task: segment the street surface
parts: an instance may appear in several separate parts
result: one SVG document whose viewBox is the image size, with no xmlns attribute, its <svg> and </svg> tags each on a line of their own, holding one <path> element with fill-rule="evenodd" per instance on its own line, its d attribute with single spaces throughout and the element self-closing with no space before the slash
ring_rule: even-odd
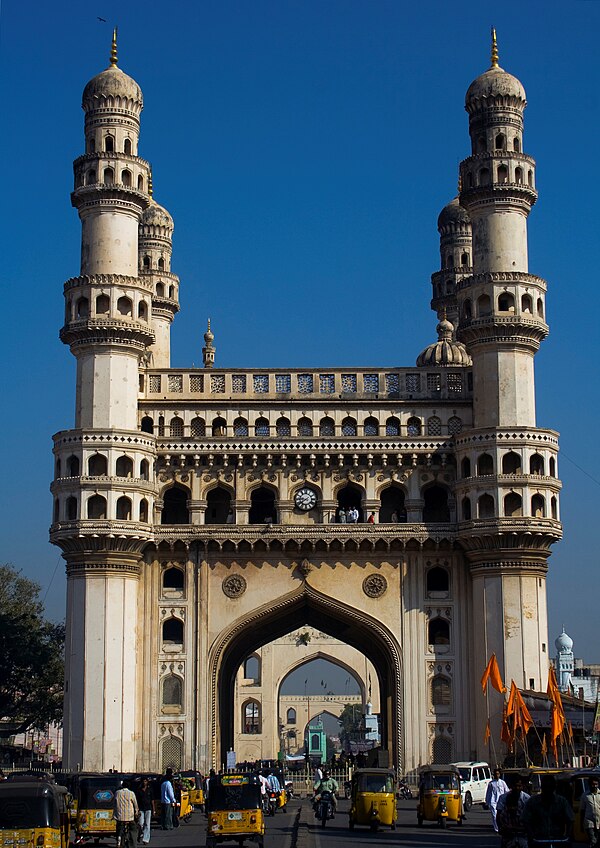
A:
<svg viewBox="0 0 600 848">
<path fill-rule="evenodd" d="M 416 825 L 416 801 L 399 801 L 397 831 L 382 830 L 373 835 L 367 828 L 357 827 L 352 833 L 348 827 L 349 801 L 339 800 L 337 817 L 323 829 L 315 822 L 309 800 L 292 800 L 288 805 L 286 814 L 279 810 L 273 818 L 266 818 L 265 848 L 291 848 L 295 821 L 301 804 L 301 822 L 308 823 L 308 828 L 301 826 L 298 848 L 391 848 L 397 846 L 418 846 L 422 848 L 437 848 L 441 846 L 452 846 L 461 848 L 499 848 L 500 840 L 492 831 L 490 813 L 477 806 L 472 809 L 461 828 L 451 822 L 444 831 L 434 823 L 425 823 L 421 829 Z M 195 811 L 189 823 L 182 823 L 179 828 L 171 832 L 164 832 L 156 828 L 152 830 L 151 848 L 205 848 L 206 819 L 202 813 Z M 246 840 L 245 848 L 253 848 L 256 844 Z M 222 845 L 234 847 L 237 843 L 230 842 Z M 111 848 L 115 848 L 112 842 L 106 844 Z"/>
</svg>

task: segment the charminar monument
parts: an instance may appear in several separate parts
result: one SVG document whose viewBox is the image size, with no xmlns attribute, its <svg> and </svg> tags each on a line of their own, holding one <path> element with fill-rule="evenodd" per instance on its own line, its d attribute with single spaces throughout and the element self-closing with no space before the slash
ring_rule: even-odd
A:
<svg viewBox="0 0 600 848">
<path fill-rule="evenodd" d="M 139 140 L 143 92 L 119 66 L 115 37 L 108 66 L 83 88 L 84 131 L 71 198 L 81 221 L 81 268 L 64 286 L 65 314 L 60 336 L 77 361 L 74 423 L 54 436 L 54 511 L 50 540 L 62 549 L 68 576 L 64 765 L 92 770 L 157 771 L 166 765 L 203 768 L 220 765 L 231 748 L 239 758 L 276 756 L 287 716 L 278 714 L 278 687 L 289 671 L 316 656 L 329 656 L 356 675 L 365 707 L 369 675 L 380 718 L 381 748 L 403 773 L 425 762 L 485 756 L 486 705 L 478 681 L 492 651 L 504 676 L 524 689 L 545 689 L 549 658 L 545 579 L 551 545 L 560 537 L 557 433 L 536 425 L 534 356 L 546 334 L 546 282 L 528 271 L 527 218 L 538 197 L 535 166 L 524 135 L 525 92 L 522 83 L 500 66 L 494 34 L 490 67 L 473 81 L 466 92 L 469 137 L 459 175 L 460 192 L 439 214 L 440 265 L 432 276 L 432 308 L 437 318 L 437 339 L 408 366 L 281 368 L 219 367 L 213 330 L 205 331 L 202 368 L 171 368 L 170 327 L 179 310 L 180 281 L 172 267 L 173 218 L 154 198 L 151 170 Z M 492 733 L 498 733 L 502 701 L 492 703 Z M 364 362 L 377 362 L 377 348 L 364 350 Z M 243 676 L 249 657 L 255 659 L 252 679 Z"/>
</svg>

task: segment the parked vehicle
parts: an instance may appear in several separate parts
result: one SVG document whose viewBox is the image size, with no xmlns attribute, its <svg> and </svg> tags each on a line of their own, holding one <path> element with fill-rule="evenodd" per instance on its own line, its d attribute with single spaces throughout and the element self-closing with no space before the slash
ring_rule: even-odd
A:
<svg viewBox="0 0 600 848">
<path fill-rule="evenodd" d="M 395 830 L 397 817 L 395 791 L 394 793 L 395 777 L 393 770 L 387 769 L 358 769 L 353 773 L 351 792 L 351 804 L 349 816 L 349 826 L 352 831 L 357 824 L 367 826 L 373 831 L 377 831 L 381 825 Z"/>
<path fill-rule="evenodd" d="M 133 774 L 108 774 L 86 777 L 78 781 L 78 805 L 75 826 L 75 840 L 80 841 L 91 838 L 99 839 L 109 836 L 116 836 L 116 821 L 113 816 L 114 798 L 116 791 L 123 786 L 125 780 L 133 779 Z"/>
<path fill-rule="evenodd" d="M 462 801 L 465 813 L 469 811 L 473 804 L 485 804 L 485 800 L 487 787 L 492 777 L 490 768 L 487 762 L 464 761 L 451 764 L 459 769 L 462 792 Z"/>
<path fill-rule="evenodd" d="M 448 821 L 455 821 L 461 826 L 464 818 L 461 791 L 460 771 L 454 765 L 438 765 L 434 764 L 421 768 L 420 773 L 419 800 L 417 807 L 417 817 L 418 825 L 422 826 L 424 821 L 436 821 L 440 827 L 445 827 Z"/>
<path fill-rule="evenodd" d="M 67 802 L 68 791 L 63 787 L 40 780 L 27 781 L 20 779 L 0 782 L 0 844 L 6 846 L 18 846 L 18 848 L 39 848 L 43 845 L 47 848 L 67 848 L 69 841 L 69 818 Z"/>
<path fill-rule="evenodd" d="M 207 801 L 207 825 L 206 848 L 213 848 L 223 842 L 233 841 L 241 845 L 247 840 L 256 842 L 259 848 L 263 848 L 265 828 L 261 794 L 261 785 L 258 776 L 254 774 L 229 774 L 211 777 Z"/>
<path fill-rule="evenodd" d="M 189 785 L 189 800 L 195 810 L 196 809 L 203 811 L 204 809 L 204 786 L 202 776 L 200 773 L 194 770 L 189 770 L 181 772 L 181 778 L 185 779 Z"/>
</svg>

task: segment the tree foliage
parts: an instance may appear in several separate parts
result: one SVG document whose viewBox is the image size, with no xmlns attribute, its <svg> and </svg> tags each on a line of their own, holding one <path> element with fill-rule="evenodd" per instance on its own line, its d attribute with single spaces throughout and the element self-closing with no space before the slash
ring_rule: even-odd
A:
<svg viewBox="0 0 600 848">
<path fill-rule="evenodd" d="M 51 722 L 60 722 L 62 715 L 64 664 L 64 625 L 53 623 L 45 619 L 42 603 L 39 598 L 40 586 L 27 578 L 11 565 L 0 565 L 0 721 L 9 723 L 15 727 L 14 732 L 21 732 L 32 727 L 42 728 Z"/>
<path fill-rule="evenodd" d="M 343 709 L 338 719 L 340 730 L 339 737 L 343 748 L 346 749 L 349 742 L 356 739 L 360 731 L 362 723 L 362 709 L 360 705 L 354 704 L 346 704 Z"/>
</svg>

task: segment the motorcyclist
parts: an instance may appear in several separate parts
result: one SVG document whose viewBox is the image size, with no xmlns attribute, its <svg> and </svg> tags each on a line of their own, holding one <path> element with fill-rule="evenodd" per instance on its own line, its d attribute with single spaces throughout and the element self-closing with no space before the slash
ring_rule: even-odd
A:
<svg viewBox="0 0 600 848">
<path fill-rule="evenodd" d="M 337 795 L 339 788 L 337 781 L 330 776 L 329 770 L 326 767 L 323 771 L 323 775 L 320 781 L 316 781 L 313 788 L 314 794 L 313 805 L 316 814 L 317 810 L 317 805 L 322 791 L 329 791 L 331 794 L 333 816 L 335 816 L 337 805 Z"/>
</svg>

